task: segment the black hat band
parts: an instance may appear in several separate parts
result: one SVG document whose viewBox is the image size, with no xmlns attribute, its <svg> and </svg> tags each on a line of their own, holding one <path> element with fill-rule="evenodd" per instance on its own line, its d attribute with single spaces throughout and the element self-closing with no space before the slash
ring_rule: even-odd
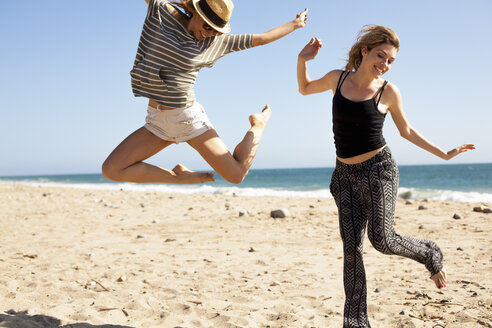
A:
<svg viewBox="0 0 492 328">
<path fill-rule="evenodd" d="M 199 0 L 198 4 L 204 15 L 213 23 L 217 26 L 221 28 L 223 28 L 227 23 L 227 21 L 225 21 L 221 18 L 213 11 L 205 0 Z"/>
</svg>

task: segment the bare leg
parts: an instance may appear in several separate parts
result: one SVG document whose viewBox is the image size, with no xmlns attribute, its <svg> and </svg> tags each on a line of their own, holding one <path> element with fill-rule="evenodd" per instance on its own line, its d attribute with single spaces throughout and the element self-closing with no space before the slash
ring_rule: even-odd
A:
<svg viewBox="0 0 492 328">
<path fill-rule="evenodd" d="M 134 132 L 115 148 L 105 161 L 102 167 L 102 172 L 105 177 L 111 180 L 118 181 L 145 183 L 164 183 L 185 184 L 202 183 L 208 181 L 214 181 L 212 173 L 203 173 L 191 171 L 179 163 L 173 170 L 165 169 L 157 166 L 142 162 L 144 160 L 154 155 L 174 142 L 163 140 L 154 135 L 146 129 L 142 127 Z"/>
<path fill-rule="evenodd" d="M 216 172 L 229 182 L 237 184 L 243 181 L 247 174 L 255 158 L 261 137 L 271 114 L 271 110 L 267 105 L 260 113 L 251 115 L 249 119 L 251 126 L 243 139 L 236 147 L 232 155 L 219 137 L 214 129 L 210 130 L 199 136 L 189 141 L 188 144 L 200 153 L 203 158 L 207 161 Z"/>
</svg>

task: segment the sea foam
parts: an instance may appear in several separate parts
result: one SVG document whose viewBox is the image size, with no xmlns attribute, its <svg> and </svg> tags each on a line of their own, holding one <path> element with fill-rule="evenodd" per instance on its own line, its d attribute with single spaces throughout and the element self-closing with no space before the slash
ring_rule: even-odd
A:
<svg viewBox="0 0 492 328">
<path fill-rule="evenodd" d="M 70 183 L 42 181 L 38 180 L 32 181 L 24 180 L 10 181 L 0 180 L 0 183 L 36 186 L 72 188 L 106 190 L 126 190 L 131 191 L 173 193 L 184 194 L 216 194 L 246 196 L 261 196 L 311 198 L 333 198 L 328 188 L 321 188 L 313 190 L 295 190 L 283 188 L 259 188 L 232 186 L 191 185 L 142 184 L 124 183 Z M 488 193 L 430 189 L 424 189 L 400 187 L 398 191 L 399 197 L 412 200 L 424 199 L 446 201 L 471 202 L 477 202 L 492 203 L 492 194 Z"/>
</svg>

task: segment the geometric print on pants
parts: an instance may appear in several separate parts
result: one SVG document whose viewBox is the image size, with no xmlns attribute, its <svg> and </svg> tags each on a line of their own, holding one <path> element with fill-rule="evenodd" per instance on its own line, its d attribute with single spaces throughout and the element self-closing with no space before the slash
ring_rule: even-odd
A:
<svg viewBox="0 0 492 328">
<path fill-rule="evenodd" d="M 398 184 L 398 169 L 389 149 L 386 147 L 369 160 L 356 164 L 345 164 L 337 160 L 335 169 L 331 177 L 330 190 L 338 207 L 340 232 L 343 243 L 344 261 L 343 277 L 345 294 L 344 317 L 343 328 L 370 327 L 367 314 L 367 295 L 365 271 L 363 261 L 363 242 L 365 231 L 367 226 L 369 240 L 375 249 L 385 254 L 396 255 L 407 257 L 425 265 L 431 276 L 441 271 L 443 257 L 439 248 L 433 241 L 401 236 L 396 233 L 393 226 Z"/>
</svg>

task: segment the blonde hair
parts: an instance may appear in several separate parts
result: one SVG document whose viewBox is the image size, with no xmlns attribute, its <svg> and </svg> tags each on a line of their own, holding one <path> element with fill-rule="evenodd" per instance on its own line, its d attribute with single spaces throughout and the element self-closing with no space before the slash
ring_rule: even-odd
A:
<svg viewBox="0 0 492 328">
<path fill-rule="evenodd" d="M 186 15 L 190 17 L 194 14 L 196 13 L 196 11 L 192 2 L 192 0 L 181 0 L 177 1 L 171 1 L 170 3 L 175 5 L 180 8 L 182 8 L 185 12 Z"/>
<path fill-rule="evenodd" d="M 387 43 L 393 46 L 398 50 L 400 45 L 400 42 L 398 37 L 394 31 L 387 27 L 376 25 L 365 25 L 358 35 L 356 43 L 353 45 L 348 54 L 348 59 L 344 70 L 350 71 L 358 69 L 362 61 L 362 48 L 366 46 L 368 51 L 379 45 Z"/>
</svg>

